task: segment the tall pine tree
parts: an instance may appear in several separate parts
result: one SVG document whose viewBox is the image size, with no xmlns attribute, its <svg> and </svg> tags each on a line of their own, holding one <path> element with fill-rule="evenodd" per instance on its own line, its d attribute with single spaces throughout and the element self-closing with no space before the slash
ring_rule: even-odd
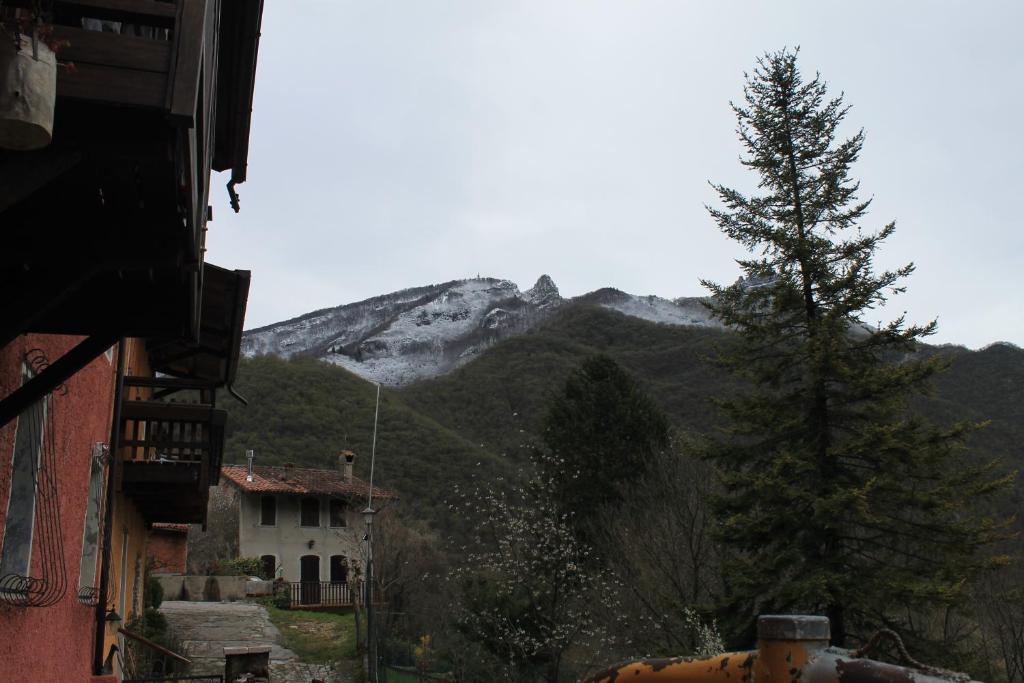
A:
<svg viewBox="0 0 1024 683">
<path fill-rule="evenodd" d="M 731 433 L 711 454 L 722 475 L 723 490 L 717 501 L 723 539 L 734 552 L 727 566 L 727 611 L 749 626 L 758 612 L 814 612 L 828 615 L 836 644 L 882 625 L 901 628 L 930 609 L 955 605 L 965 596 L 966 578 L 994 560 L 987 551 L 1000 526 L 971 507 L 975 499 L 1006 485 L 989 464 L 977 465 L 964 457 L 963 440 L 973 424 L 934 427 L 908 411 L 907 399 L 924 389 L 943 361 L 915 354 L 920 340 L 935 332 L 936 322 L 912 326 L 903 317 L 875 326 L 867 316 L 898 292 L 914 265 L 878 272 L 872 263 L 877 249 L 895 231 L 893 222 L 874 233 L 859 228 L 871 201 L 858 199 L 858 183 L 849 176 L 864 141 L 863 130 L 841 140 L 838 129 L 849 111 L 842 97 L 828 98 L 826 84 L 818 77 L 805 81 L 797 67 L 797 51 L 765 54 L 746 80 L 743 103 L 733 105 L 745 154 L 740 162 L 759 176 L 756 195 L 714 184 L 722 206 L 708 209 L 721 230 L 746 248 L 751 256 L 738 262 L 746 276 L 730 287 L 704 281 L 713 296 L 709 305 L 716 316 L 739 333 L 736 345 L 721 348 L 717 361 L 750 382 L 750 391 L 721 402 Z"/>
<path fill-rule="evenodd" d="M 543 439 L 551 457 L 545 460 L 560 506 L 573 514 L 573 527 L 578 537 L 591 544 L 595 541 L 592 525 L 602 509 L 619 505 L 626 495 L 636 495 L 629 487 L 640 479 L 655 454 L 669 445 L 669 427 L 666 417 L 630 375 L 609 356 L 595 355 L 584 360 L 567 378 L 563 391 L 552 399 L 544 423 Z"/>
</svg>

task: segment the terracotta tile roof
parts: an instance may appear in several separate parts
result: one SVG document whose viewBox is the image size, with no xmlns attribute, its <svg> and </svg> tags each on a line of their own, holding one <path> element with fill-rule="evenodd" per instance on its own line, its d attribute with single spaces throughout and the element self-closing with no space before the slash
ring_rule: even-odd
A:
<svg viewBox="0 0 1024 683">
<path fill-rule="evenodd" d="M 275 466 L 253 466 L 253 481 L 246 481 L 247 467 L 243 465 L 223 465 L 220 472 L 224 478 L 244 491 L 257 493 L 330 495 L 367 498 L 370 486 L 361 479 L 354 477 L 348 482 L 339 470 Z M 394 499 L 397 495 L 374 485 L 373 498 Z"/>
<path fill-rule="evenodd" d="M 155 523 L 151 525 L 153 530 L 164 531 L 171 531 L 187 533 L 188 529 L 188 524 L 168 523 Z"/>
</svg>

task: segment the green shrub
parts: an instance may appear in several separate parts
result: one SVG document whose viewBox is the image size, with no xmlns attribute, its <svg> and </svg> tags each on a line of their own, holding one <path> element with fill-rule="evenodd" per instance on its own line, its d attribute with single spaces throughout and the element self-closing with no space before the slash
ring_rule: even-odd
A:
<svg viewBox="0 0 1024 683">
<path fill-rule="evenodd" d="M 126 678 L 146 678 L 171 674 L 180 666 L 149 647 L 132 639 L 125 639 L 125 647 L 130 655 L 126 659 Z M 154 608 L 147 608 L 142 615 L 137 615 L 130 619 L 126 625 L 127 630 L 142 636 L 174 652 L 183 652 L 182 642 L 170 628 L 164 615 Z"/>
<path fill-rule="evenodd" d="M 269 579 L 274 578 L 265 576 L 263 564 L 259 558 L 255 557 L 240 557 L 232 560 L 221 560 L 216 563 L 213 574 L 220 576 L 258 576 L 264 579 Z"/>
<path fill-rule="evenodd" d="M 144 606 L 147 608 L 158 609 L 161 605 L 164 598 L 164 590 L 161 583 L 154 577 L 147 574 L 145 581 L 144 596 Z"/>
<path fill-rule="evenodd" d="M 168 627 L 168 623 L 165 616 L 155 608 L 147 608 L 141 620 L 143 632 L 149 636 L 161 636 L 167 633 Z"/>
<path fill-rule="evenodd" d="M 275 582 L 273 600 L 274 606 L 280 609 L 289 609 L 291 605 L 291 585 L 282 581 L 280 582 Z"/>
</svg>

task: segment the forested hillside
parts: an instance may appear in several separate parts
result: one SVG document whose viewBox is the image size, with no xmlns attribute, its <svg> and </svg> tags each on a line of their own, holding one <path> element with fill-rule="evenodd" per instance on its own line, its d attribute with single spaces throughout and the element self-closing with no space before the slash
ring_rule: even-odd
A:
<svg viewBox="0 0 1024 683">
<path fill-rule="evenodd" d="M 244 449 L 255 449 L 257 464 L 278 464 L 289 462 L 302 466 L 334 468 L 338 451 L 347 447 L 358 453 L 355 468 L 358 477 L 369 477 L 376 387 L 343 369 L 309 358 L 282 359 L 266 356 L 241 361 L 237 390 L 250 401 L 248 406 L 225 401 L 229 414 L 225 462 L 244 463 Z M 399 492 L 407 517 L 420 517 L 446 525 L 447 516 L 442 513 L 443 501 L 454 483 L 467 483 L 476 472 L 484 471 L 500 476 L 508 467 L 505 461 L 416 410 L 410 409 L 395 392 L 384 390 L 381 400 L 374 482 Z"/>
<path fill-rule="evenodd" d="M 552 393 L 560 388 L 567 374 L 587 356 L 600 352 L 612 357 L 632 373 L 677 427 L 702 432 L 715 428 L 713 398 L 737 388 L 733 381 L 705 361 L 716 344 L 730 344 L 731 335 L 711 329 L 655 324 L 596 307 L 572 304 L 530 333 L 501 342 L 465 366 L 445 376 L 406 387 L 382 390 L 376 481 L 401 493 L 408 515 L 424 517 L 444 529 L 447 525 L 444 502 L 455 484 L 464 484 L 477 474 L 509 477 L 524 459 L 522 445 L 538 441 L 541 420 Z M 260 357 L 241 361 L 237 388 L 249 401 L 249 407 L 226 401 L 229 410 L 227 462 L 241 462 L 246 448 L 256 449 L 258 463 L 288 462 L 317 467 L 332 466 L 334 453 L 345 446 L 358 452 L 357 474 L 368 475 L 375 390 L 373 385 L 337 367 L 309 358 Z M 1000 457 L 1009 469 L 1024 463 L 1024 350 L 998 343 L 979 352 L 953 347 L 927 348 L 926 352 L 950 356 L 952 367 L 935 381 L 935 396 L 918 401 L 920 410 L 940 421 L 963 419 L 991 421 L 988 427 L 972 435 L 968 444 L 976 458 Z M 1020 501 L 1019 484 L 1013 497 Z"/>
</svg>

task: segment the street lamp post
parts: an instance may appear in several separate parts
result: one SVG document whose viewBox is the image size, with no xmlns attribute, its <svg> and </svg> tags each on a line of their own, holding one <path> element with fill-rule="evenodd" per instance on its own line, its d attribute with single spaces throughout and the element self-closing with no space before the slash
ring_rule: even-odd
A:
<svg viewBox="0 0 1024 683">
<path fill-rule="evenodd" d="M 374 625 L 373 584 L 373 517 L 376 511 L 369 505 L 362 513 L 367 529 L 367 560 L 365 574 L 365 601 L 367 612 L 367 658 L 368 662 L 367 671 L 368 680 L 372 683 L 377 683 L 377 656 L 376 637 Z"/>
</svg>

